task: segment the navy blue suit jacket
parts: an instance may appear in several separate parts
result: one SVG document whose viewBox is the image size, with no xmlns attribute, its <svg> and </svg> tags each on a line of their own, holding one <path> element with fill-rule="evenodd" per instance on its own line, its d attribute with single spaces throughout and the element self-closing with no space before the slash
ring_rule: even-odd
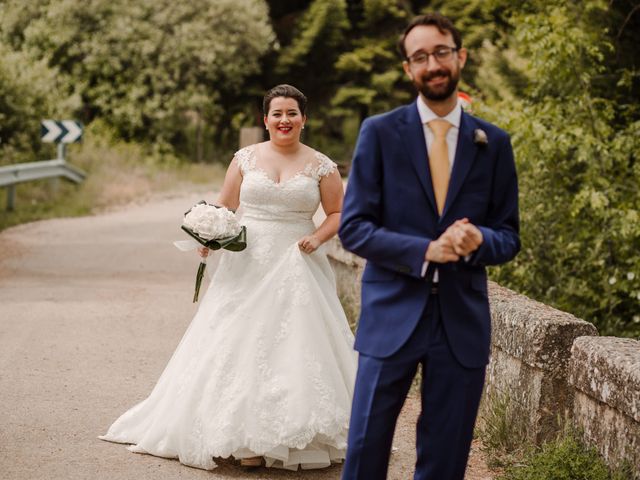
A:
<svg viewBox="0 0 640 480">
<path fill-rule="evenodd" d="M 520 249 L 517 177 L 509 136 L 497 127 L 468 114 L 462 114 L 456 153 L 444 210 L 441 217 L 437 214 L 423 129 L 415 102 L 384 114 L 368 118 L 362 124 L 348 181 L 339 233 L 344 248 L 368 260 L 362 278 L 361 310 L 354 348 L 367 355 L 384 358 L 396 353 L 411 335 L 424 311 L 429 297 L 429 281 L 436 266 L 439 272 L 439 290 L 442 320 L 449 344 L 457 360 L 465 367 L 476 368 L 486 365 L 489 355 L 491 327 L 485 266 L 504 263 L 513 258 Z M 420 275 L 429 241 L 437 239 L 453 222 L 465 216 L 483 232 L 483 243 L 469 260 L 436 265 L 431 263 L 425 279 Z M 474 132 L 477 128 L 484 131 L 488 141 L 486 145 L 474 144 Z"/>
</svg>

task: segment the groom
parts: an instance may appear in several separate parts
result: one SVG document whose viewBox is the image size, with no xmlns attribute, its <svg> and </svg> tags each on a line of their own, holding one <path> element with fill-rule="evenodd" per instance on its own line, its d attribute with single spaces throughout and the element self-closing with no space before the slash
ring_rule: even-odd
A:
<svg viewBox="0 0 640 480">
<path fill-rule="evenodd" d="M 414 480 L 463 480 L 490 349 L 490 317 L 485 266 L 508 262 L 519 250 L 518 190 L 513 154 L 508 135 L 495 126 L 463 112 L 457 98 L 457 85 L 467 57 L 459 33 L 448 18 L 433 13 L 413 19 L 399 41 L 404 70 L 420 94 L 414 103 L 364 120 L 354 154 L 339 234 L 345 248 L 368 260 L 362 279 L 362 303 L 355 348 L 360 352 L 343 480 L 385 480 L 396 421 L 419 363 L 422 367 L 422 409 L 417 425 L 417 457 Z"/>
</svg>

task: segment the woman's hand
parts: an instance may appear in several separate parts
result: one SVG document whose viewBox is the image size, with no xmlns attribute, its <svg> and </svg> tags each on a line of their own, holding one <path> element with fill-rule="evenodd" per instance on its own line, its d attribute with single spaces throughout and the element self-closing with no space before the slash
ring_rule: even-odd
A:
<svg viewBox="0 0 640 480">
<path fill-rule="evenodd" d="M 210 250 L 209 248 L 205 247 L 199 247 L 198 250 L 199 255 L 203 258 L 207 258 L 209 254 Z"/>
<path fill-rule="evenodd" d="M 298 245 L 301 251 L 308 254 L 312 253 L 321 245 L 321 241 L 313 234 L 312 235 L 304 236 L 298 241 Z"/>
</svg>

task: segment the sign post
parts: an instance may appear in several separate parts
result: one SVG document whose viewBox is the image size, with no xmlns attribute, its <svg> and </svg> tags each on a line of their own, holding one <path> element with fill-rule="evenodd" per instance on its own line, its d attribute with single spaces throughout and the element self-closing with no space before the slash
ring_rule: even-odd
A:
<svg viewBox="0 0 640 480">
<path fill-rule="evenodd" d="M 67 120 L 59 121 L 47 119 L 41 121 L 41 138 L 43 142 L 53 143 L 57 143 L 57 159 L 65 163 L 65 156 L 66 144 L 77 142 L 81 142 L 83 130 L 83 125 L 79 122 L 72 120 Z M 58 178 L 54 177 L 50 180 L 52 192 L 56 193 L 58 189 Z"/>
<path fill-rule="evenodd" d="M 65 144 L 79 142 L 82 140 L 83 129 L 83 125 L 79 122 L 72 120 L 55 121 L 50 119 L 41 121 L 41 141 L 51 143 L 57 143 L 57 158 L 64 161 Z"/>
</svg>

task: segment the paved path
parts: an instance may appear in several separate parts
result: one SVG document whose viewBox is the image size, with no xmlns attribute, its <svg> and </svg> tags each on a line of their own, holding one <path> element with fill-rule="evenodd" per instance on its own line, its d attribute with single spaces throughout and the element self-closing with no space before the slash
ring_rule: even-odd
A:
<svg viewBox="0 0 640 480">
<path fill-rule="evenodd" d="M 228 461 L 212 472 L 188 468 L 175 461 L 129 453 L 123 446 L 97 440 L 115 418 L 149 393 L 197 308 L 190 302 L 197 260 L 193 254 L 179 252 L 170 242 L 184 238 L 179 228 L 182 212 L 202 196 L 194 195 L 165 199 L 91 217 L 51 220 L 19 226 L 0 233 L 0 480 L 79 479 L 278 479 L 283 478 L 340 479 L 340 465 L 320 471 L 290 472 L 261 469 L 250 473 Z M 398 427 L 389 480 L 412 479 L 414 425 L 418 406 L 415 399 L 408 400 Z M 467 480 L 491 480 L 480 460 L 474 452 Z"/>
</svg>

